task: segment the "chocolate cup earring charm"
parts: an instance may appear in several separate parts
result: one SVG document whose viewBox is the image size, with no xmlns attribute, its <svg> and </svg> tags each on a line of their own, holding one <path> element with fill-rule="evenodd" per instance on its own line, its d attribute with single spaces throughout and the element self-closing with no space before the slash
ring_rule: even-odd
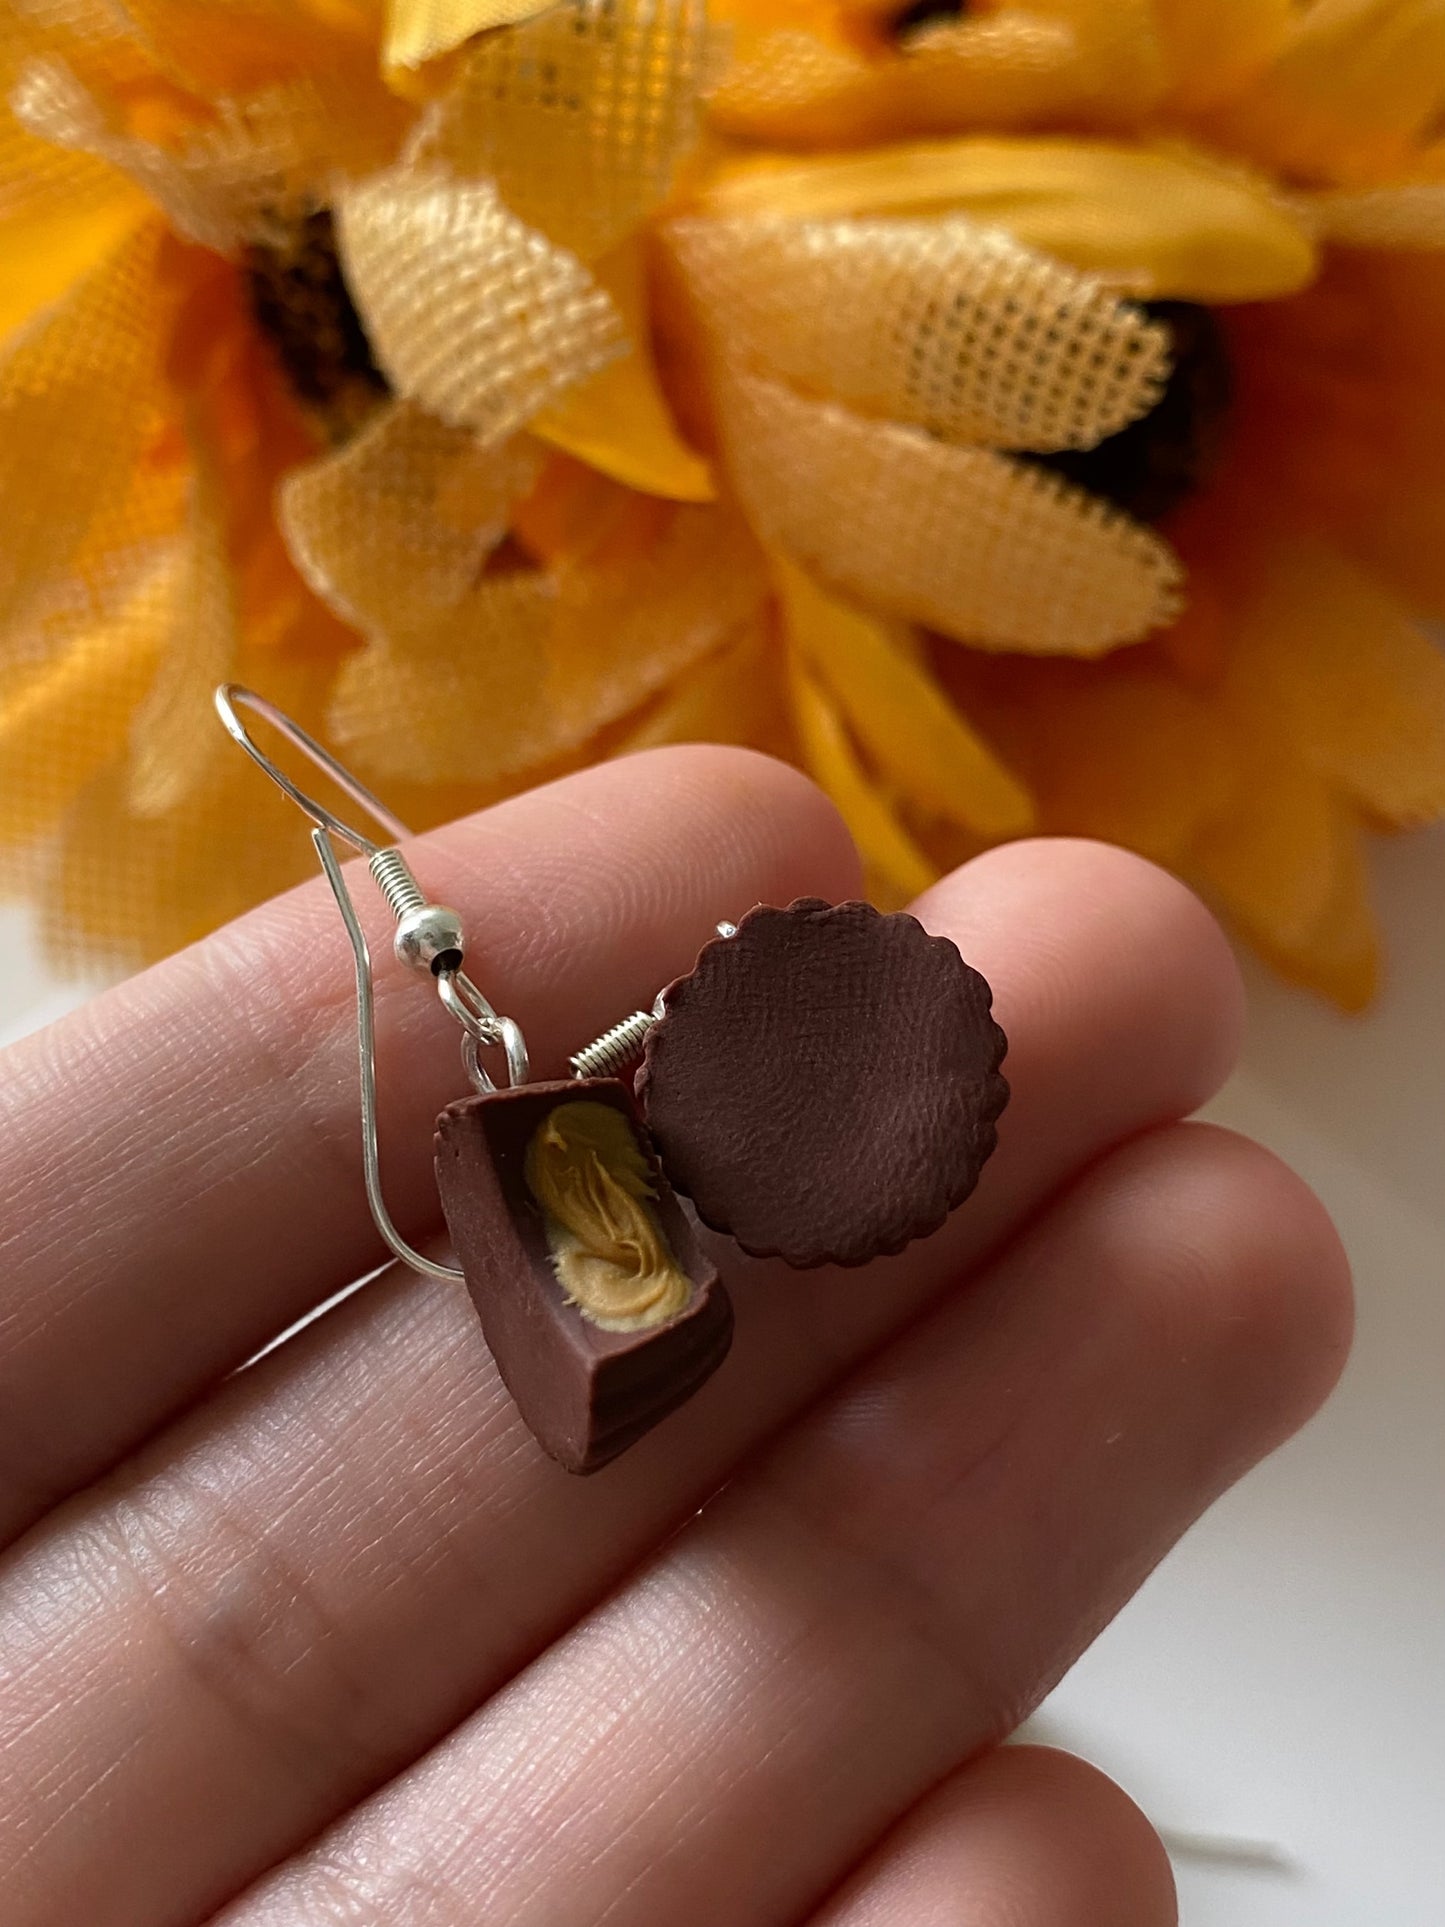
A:
<svg viewBox="0 0 1445 1927">
<path fill-rule="evenodd" d="M 794 1266 L 861 1265 L 935 1229 L 976 1184 L 1005 1101 L 1003 1033 L 991 1019 L 989 987 L 947 940 L 931 937 L 910 917 L 804 899 L 786 910 L 758 908 L 703 950 L 692 973 L 574 1055 L 572 1080 L 534 1082 L 520 1025 L 494 1009 L 468 972 L 463 918 L 429 899 L 397 846 L 406 828 L 333 754 L 263 696 L 229 683 L 216 690 L 217 714 L 234 741 L 301 810 L 351 945 L 355 977 L 363 1184 L 380 1239 L 403 1264 L 472 1298 L 497 1368 L 540 1446 L 569 1471 L 586 1473 L 606 1464 L 697 1391 L 728 1354 L 733 1322 L 730 1301 L 673 1189 L 691 1196 L 701 1219 L 755 1254 L 781 1256 Z M 475 1094 L 444 1109 L 437 1123 L 435 1178 L 461 1268 L 416 1250 L 391 1218 L 381 1187 L 373 960 L 338 850 L 356 851 L 396 921 L 393 950 L 460 1028 L 463 1065 Z M 394 842 L 380 842 L 303 789 L 256 744 L 240 712 L 260 716 Z M 617 1075 L 646 1043 L 636 1096 Z"/>
<path fill-rule="evenodd" d="M 530 1429 L 552 1457 L 573 1473 L 597 1471 L 694 1394 L 726 1357 L 734 1325 L 728 1297 L 658 1166 L 627 1087 L 612 1078 L 537 1083 L 461 1100 L 438 1118 L 435 1167 L 440 1197 L 466 1282 L 498 1369 Z"/>
<path fill-rule="evenodd" d="M 992 1018 L 990 986 L 947 939 L 930 936 L 911 915 L 884 915 L 868 904 L 802 899 L 786 909 L 760 907 L 703 949 L 692 972 L 662 993 L 660 1021 L 650 1030 L 637 1091 L 665 1170 L 708 1226 L 731 1235 L 751 1255 L 780 1257 L 795 1267 L 862 1265 L 933 1231 L 971 1193 L 993 1148 L 1009 1089 L 1000 1071 L 1007 1039 Z"/>
</svg>

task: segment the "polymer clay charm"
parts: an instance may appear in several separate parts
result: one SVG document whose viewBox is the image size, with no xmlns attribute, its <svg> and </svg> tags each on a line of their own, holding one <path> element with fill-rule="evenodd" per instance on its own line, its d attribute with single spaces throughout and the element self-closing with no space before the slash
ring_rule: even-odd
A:
<svg viewBox="0 0 1445 1927">
<path fill-rule="evenodd" d="M 571 1473 L 596 1472 L 694 1395 L 727 1357 L 734 1322 L 729 1298 L 677 1194 L 689 1197 L 703 1222 L 754 1254 L 779 1256 L 795 1267 L 864 1264 L 936 1229 L 975 1186 L 1008 1094 L 1000 1069 L 1006 1039 L 990 1015 L 990 988 L 948 940 L 930 936 L 914 918 L 805 898 L 784 910 L 760 906 L 704 947 L 692 972 L 571 1057 L 572 1079 L 533 1082 L 522 1029 L 494 1009 L 465 969 L 465 931 L 456 912 L 427 898 L 398 848 L 373 841 L 302 789 L 256 745 L 237 712 L 256 712 L 395 839 L 406 829 L 342 764 L 272 703 L 236 685 L 222 685 L 215 701 L 226 731 L 311 821 L 313 844 L 345 925 L 355 965 L 364 1183 L 378 1233 L 396 1257 L 422 1275 L 467 1290 L 501 1377 L 540 1447 Z M 445 1012 L 462 1030 L 462 1061 L 473 1093 L 444 1109 L 436 1124 L 435 1179 L 460 1266 L 415 1250 L 390 1218 L 380 1180 L 372 959 L 337 849 L 357 851 L 395 918 L 395 957 L 433 986 Z M 643 1054 L 636 1096 L 620 1075 Z"/>
<path fill-rule="evenodd" d="M 436 1170 L 439 1192 L 467 1286 L 500 1374 L 541 1447 L 571 1472 L 592 1472 L 620 1453 L 695 1392 L 721 1363 L 732 1339 L 732 1311 L 726 1292 L 657 1164 L 627 1088 L 616 1079 L 542 1082 L 464 1099 L 445 1110 L 437 1121 Z"/>
<path fill-rule="evenodd" d="M 931 936 L 908 914 L 884 915 L 868 904 L 802 899 L 785 908 L 759 907 L 702 951 L 692 972 L 663 992 L 638 1082 L 639 1097 L 667 1174 L 709 1227 L 729 1234 L 751 1255 L 780 1257 L 795 1267 L 862 1265 L 935 1230 L 973 1190 L 994 1145 L 1009 1089 L 1000 1071 L 1007 1039 L 992 1018 L 990 986 L 946 938 Z"/>
</svg>

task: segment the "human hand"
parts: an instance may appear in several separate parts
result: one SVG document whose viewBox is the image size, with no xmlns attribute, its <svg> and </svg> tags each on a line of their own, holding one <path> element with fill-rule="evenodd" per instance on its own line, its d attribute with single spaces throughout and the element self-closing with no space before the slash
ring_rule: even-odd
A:
<svg viewBox="0 0 1445 1927">
<path fill-rule="evenodd" d="M 596 1479 L 572 1480 L 535 1450 L 496 1377 L 464 1293 L 393 1268 L 244 1372 L 234 1368 L 381 1257 L 360 1184 L 349 956 L 323 883 L 290 894 L 8 1052 L 0 1082 L 0 1724 L 0 1881 L 5 1927 L 461 1927 L 1155 1927 L 1174 1918 L 1167 1863 L 1141 1816 L 1098 1774 L 1057 1754 L 997 1747 L 1205 1505 L 1314 1409 L 1346 1351 L 1349 1289 L 1337 1240 L 1313 1197 L 1265 1152 L 1215 1129 L 1177 1122 L 1216 1089 L 1236 1049 L 1240 996 L 1226 945 L 1184 889 L 1134 857 L 1095 845 L 1041 842 L 999 849 L 938 884 L 917 908 L 993 982 L 1014 1095 L 978 1194 L 936 1237 L 861 1273 L 728 1262 L 739 1327 L 731 1359 L 693 1402 Z M 525 1025 L 539 1074 L 687 967 L 715 921 L 758 902 L 856 893 L 855 859 L 827 804 L 795 774 L 743 751 L 691 748 L 600 767 L 418 842 L 421 880 L 466 914 L 482 986 Z M 401 972 L 382 969 L 378 1001 L 388 1195 L 410 1237 L 440 1226 L 430 1163 L 433 1114 L 462 1090 L 453 1030 Z"/>
</svg>

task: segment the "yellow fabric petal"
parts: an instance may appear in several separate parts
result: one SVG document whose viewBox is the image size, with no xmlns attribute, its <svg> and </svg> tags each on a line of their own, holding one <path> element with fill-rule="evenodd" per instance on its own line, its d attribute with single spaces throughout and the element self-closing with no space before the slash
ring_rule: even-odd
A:
<svg viewBox="0 0 1445 1927">
<path fill-rule="evenodd" d="M 911 836 L 872 783 L 852 747 L 841 716 L 817 681 L 794 660 L 789 673 L 792 704 L 806 769 L 834 801 L 869 870 L 877 875 L 890 899 L 906 903 L 936 880 L 937 868 Z"/>
<path fill-rule="evenodd" d="M 888 29 L 894 8 L 876 5 L 846 8 L 843 17 L 811 19 L 774 9 L 773 17 L 739 36 L 738 57 L 708 101 L 710 118 L 722 131 L 784 147 L 855 146 L 865 141 L 996 128 L 1068 127 L 1071 131 L 1134 127 L 1161 92 L 1165 71 L 1151 0 L 1033 0 L 1024 7 L 1000 6 L 960 20 L 943 19 L 912 29 L 899 41 Z"/>
<path fill-rule="evenodd" d="M 282 486 L 279 503 L 281 525 L 293 557 L 313 591 L 366 635 L 382 639 L 444 625 L 475 588 L 489 556 L 505 534 L 510 504 L 528 487 L 533 465 L 523 450 L 482 451 L 465 431 L 446 427 L 412 403 L 390 405 L 345 446 L 293 472 Z"/>
<path fill-rule="evenodd" d="M 1304 542 L 1280 548 L 1241 623 L 1231 671 L 1238 701 L 1265 727 L 1270 718 L 1298 757 L 1349 794 L 1375 818 L 1401 828 L 1445 816 L 1445 656 L 1409 618 L 1407 611 L 1375 581 L 1327 547 Z"/>
<path fill-rule="evenodd" d="M 586 261 L 595 260 L 621 242 L 668 193 L 678 166 L 697 141 L 700 89 L 710 69 L 708 29 L 703 0 L 567 0 L 504 34 L 490 36 L 469 49 L 428 149 L 462 174 L 487 176 L 513 213 Z"/>
<path fill-rule="evenodd" d="M 1237 310 L 1227 317 L 1231 362 L 1236 378 L 1234 489 L 1273 515 L 1273 503 L 1288 502 L 1300 523 L 1326 531 L 1332 542 L 1382 572 L 1420 612 L 1445 618 L 1445 547 L 1438 538 L 1445 506 L 1445 387 L 1440 380 L 1441 340 L 1445 338 L 1445 252 L 1359 252 L 1333 249 L 1317 284 L 1291 301 Z"/>
<path fill-rule="evenodd" d="M 745 624 L 737 637 L 670 686 L 617 743 L 616 754 L 626 754 L 661 745 L 703 742 L 749 745 L 794 760 L 797 748 L 788 727 L 786 690 L 781 670 L 781 659 L 769 621 L 761 616 Z"/>
<path fill-rule="evenodd" d="M 964 642 L 1033 652 L 1092 655 L 1140 636 L 1172 615 L 1178 569 L 1171 551 L 1156 535 L 1045 471 L 984 450 L 957 448 L 900 425 L 870 421 L 830 403 L 809 402 L 781 384 L 745 375 L 728 375 L 720 386 L 721 419 L 731 474 L 739 494 L 763 540 L 786 551 L 826 583 L 873 608 L 936 628 Z"/>
<path fill-rule="evenodd" d="M 116 614 L 77 630 L 65 650 L 48 662 L 11 673 L 0 682 L 0 846 L 24 848 L 53 829 L 76 794 L 125 748 L 133 709 L 148 687 L 158 662 L 181 562 L 175 549 L 153 557 L 140 582 Z"/>
<path fill-rule="evenodd" d="M 1445 251 L 1445 181 L 1422 181 L 1375 189 L 1329 193 L 1310 196 L 1304 205 L 1331 242 L 1350 248 Z"/>
<path fill-rule="evenodd" d="M 720 132 L 781 147 L 816 148 L 856 146 L 868 141 L 955 132 L 961 128 L 1019 128 L 1057 123 L 1095 91 L 1076 39 L 1065 25 L 1007 11 L 933 29 L 891 60 L 868 59 L 858 48 L 785 26 L 759 36 L 745 47 L 708 98 L 708 119 Z"/>
<path fill-rule="evenodd" d="M 156 676 L 133 721 L 129 793 L 130 808 L 140 817 L 153 817 L 187 806 L 205 772 L 226 744 L 204 727 L 212 691 L 233 675 L 239 643 L 236 602 L 224 515 L 221 479 L 212 450 L 199 448 L 179 566 L 162 638 L 162 652 Z"/>
<path fill-rule="evenodd" d="M 950 703 L 926 669 L 914 661 L 888 624 L 824 593 L 803 571 L 779 556 L 774 569 L 789 637 L 809 672 L 830 691 L 872 762 L 895 789 L 919 805 L 990 838 L 1002 839 L 1024 835 L 1033 827 L 1033 807 L 1027 791 Z"/>
<path fill-rule="evenodd" d="M 1074 36 L 1080 49 L 1083 68 L 1090 78 L 1096 111 L 1087 124 L 1107 123 L 1134 126 L 1152 110 L 1163 90 L 1167 73 L 1155 0 L 1027 0 L 1024 12 L 1063 26 Z"/>
<path fill-rule="evenodd" d="M 1265 741 L 1257 745 L 1262 759 L 1254 765 L 1247 806 L 1200 839 L 1183 870 L 1284 974 L 1335 999 L 1347 1009 L 1361 1009 L 1373 994 L 1377 972 L 1377 935 L 1357 825 L 1325 782 Z"/>
<path fill-rule="evenodd" d="M 295 809 L 235 751 L 217 756 L 185 809 L 143 819 L 129 812 L 125 763 L 115 760 L 81 793 L 63 822 L 56 865 L 43 887 L 56 918 L 98 950 L 131 965 L 176 951 L 273 894 L 315 874 L 315 858 Z M 241 679 L 264 687 L 268 695 L 312 732 L 323 736 L 322 703 L 333 663 L 282 653 L 261 664 L 243 655 L 237 666 Z M 209 734 L 216 730 L 212 713 L 200 725 Z"/>
<path fill-rule="evenodd" d="M 1357 829 L 1343 812 L 1338 816 L 1334 884 L 1323 910 L 1302 945 L 1292 948 L 1271 943 L 1267 931 L 1256 932 L 1256 944 L 1263 958 L 1282 976 L 1333 1001 L 1349 1014 L 1361 1013 L 1374 999 L 1381 977 L 1381 935 L 1372 899 L 1371 882 L 1365 849 Z"/>
<path fill-rule="evenodd" d="M 1326 782 L 1273 737 L 1240 731 L 1241 757 L 1250 767 L 1250 782 L 1238 808 L 1203 831 L 1195 840 L 1191 860 L 1194 873 L 1205 877 L 1251 934 L 1282 951 L 1302 950 L 1323 915 L 1335 886 L 1343 806 Z"/>
<path fill-rule="evenodd" d="M 1048 833 L 1091 837 L 1129 847 L 1165 865 L 1178 866 L 1199 832 L 1247 794 L 1230 735 L 1212 705 L 1182 688 L 1161 667 L 1153 646 L 1087 665 L 1006 658 L 986 659 L 970 652 L 954 652 L 941 664 L 949 689 L 1027 784 L 1036 801 L 1040 828 Z"/>
<path fill-rule="evenodd" d="M 64 188 L 60 206 L 41 205 L 0 213 L 0 245 L 5 252 L 7 274 L 0 282 L 0 343 L 4 343 L 21 325 L 64 295 L 70 287 L 126 242 L 150 210 L 143 195 L 111 176 L 102 192 L 92 193 L 90 180 L 78 180 L 73 200 Z"/>
<path fill-rule="evenodd" d="M 0 106 L 0 246 L 4 249 L 5 273 L 0 279 L 0 340 L 53 300 L 121 243 L 147 210 L 144 198 L 97 158 L 61 150 L 34 135 Z M 46 35 L 38 22 L 12 12 L 8 18 L 0 14 L 0 102 L 9 103 L 26 62 L 62 43 L 58 35 Z"/>
<path fill-rule="evenodd" d="M 865 153 L 801 159 L 759 155 L 720 164 L 693 203 L 705 215 L 833 219 L 862 216 L 963 214 L 1005 228 L 1021 243 L 1100 276 L 1126 293 L 1210 302 L 1263 301 L 1304 287 L 1315 271 L 1315 246 L 1298 219 L 1257 176 L 1181 150 L 1150 150 L 1085 140 L 972 138 L 894 146 Z"/>
<path fill-rule="evenodd" d="M 1167 108 L 1186 115 L 1229 98 L 1258 76 L 1284 45 L 1296 10 L 1294 0 L 1153 0 L 1169 76 Z"/>
<path fill-rule="evenodd" d="M 709 465 L 682 438 L 659 385 L 646 309 L 645 269 L 640 246 L 633 241 L 596 266 L 597 282 L 612 300 L 627 334 L 627 352 L 547 407 L 530 426 L 534 435 L 627 485 L 650 494 L 681 501 L 712 501 L 716 492 Z"/>
<path fill-rule="evenodd" d="M 57 304 L 14 337 L 0 360 L 0 499 L 6 503 L 5 525 L 0 531 L 0 641 L 28 607 L 41 604 L 65 582 L 90 528 L 111 505 L 125 498 L 160 399 L 161 361 L 165 351 L 170 298 L 159 286 L 156 269 L 163 237 L 150 223 L 128 239 Z"/>
<path fill-rule="evenodd" d="M 348 663 L 340 678 L 331 718 L 336 735 L 373 771 L 418 781 L 489 782 L 543 764 L 581 746 L 663 688 L 669 680 L 716 651 L 758 605 L 765 590 L 760 561 L 742 529 L 715 511 L 679 506 L 646 553 L 611 566 L 584 565 L 554 570 L 504 570 L 481 578 L 442 619 L 413 625 Z"/>
<path fill-rule="evenodd" d="M 762 558 L 745 526 L 734 512 L 684 505 L 667 509 L 655 539 L 639 553 L 599 557 L 584 565 L 559 569 L 558 619 L 549 646 L 547 703 L 568 741 L 580 741 L 633 709 L 716 650 L 764 601 L 768 588 Z"/>
<path fill-rule="evenodd" d="M 624 332 L 615 305 L 578 260 L 526 226 L 502 205 L 491 183 L 462 181 L 436 169 L 399 167 L 343 190 L 336 207 L 339 240 L 349 287 L 366 324 L 369 341 L 395 392 L 423 404 L 448 425 L 469 427 L 491 445 L 503 440 L 569 387 L 587 378 L 624 349 Z"/>
<path fill-rule="evenodd" d="M 1368 522 L 1345 523 L 1331 532 L 1334 543 L 1364 566 L 1420 619 L 1445 624 L 1445 545 L 1441 541 L 1441 530 L 1445 528 L 1445 488 L 1432 493 L 1416 492 L 1404 493 Z"/>
<path fill-rule="evenodd" d="M 184 86 L 214 98 L 239 97 L 307 73 L 359 59 L 376 62 L 375 28 L 367 8 L 345 4 L 345 0 L 125 0 L 124 11 L 159 64 Z"/>
<path fill-rule="evenodd" d="M 454 51 L 472 37 L 527 20 L 555 4 L 555 0 L 386 0 L 386 24 L 382 58 L 388 67 L 414 69 Z"/>
<path fill-rule="evenodd" d="M 381 642 L 362 651 L 341 668 L 328 721 L 335 739 L 371 774 L 425 782 L 487 780 L 545 761 L 563 746 L 564 738 L 545 702 L 546 644 L 555 620 L 556 585 L 540 571 L 505 572 L 479 582 L 442 622 L 410 628 L 399 643 Z"/>
<path fill-rule="evenodd" d="M 1022 248 L 1006 234 L 955 216 L 935 220 L 680 220 L 667 230 L 702 318 L 731 356 L 867 413 L 911 423 L 950 440 L 1036 450 L 1091 447 L 1147 410 L 1160 394 L 1169 366 L 1169 335 L 1092 280 Z"/>
<path fill-rule="evenodd" d="M 1415 141 L 1434 126 L 1445 103 L 1445 8 L 1436 0 L 1317 0 L 1294 13 L 1284 47 L 1256 85 L 1217 117 L 1220 134 L 1265 164 L 1308 181 L 1358 183 L 1383 180 L 1406 159 Z"/>
</svg>

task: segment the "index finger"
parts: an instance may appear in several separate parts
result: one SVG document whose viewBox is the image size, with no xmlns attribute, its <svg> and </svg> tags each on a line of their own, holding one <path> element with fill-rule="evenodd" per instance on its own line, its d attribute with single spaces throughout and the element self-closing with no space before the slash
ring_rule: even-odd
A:
<svg viewBox="0 0 1445 1927">
<path fill-rule="evenodd" d="M 273 902 L 8 1051 L 0 1065 L 0 1539 L 12 1536 L 324 1298 L 383 1261 L 361 1182 L 350 955 L 326 886 L 319 880 Z M 758 902 L 856 891 L 856 855 L 830 804 L 797 772 L 747 750 L 691 748 L 654 751 L 575 775 L 417 840 L 407 847 L 422 886 L 460 911 L 472 936 L 468 964 L 493 1002 L 522 1023 L 542 1075 L 687 968 L 716 921 Z M 430 1167 L 434 1114 L 464 1089 L 455 1030 L 408 972 L 381 965 L 376 982 L 383 1160 L 388 1200 L 403 1233 L 417 1240 L 441 1223 Z"/>
</svg>

